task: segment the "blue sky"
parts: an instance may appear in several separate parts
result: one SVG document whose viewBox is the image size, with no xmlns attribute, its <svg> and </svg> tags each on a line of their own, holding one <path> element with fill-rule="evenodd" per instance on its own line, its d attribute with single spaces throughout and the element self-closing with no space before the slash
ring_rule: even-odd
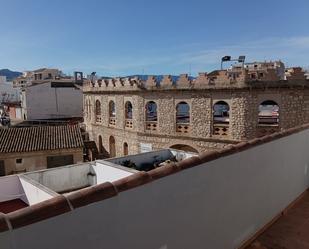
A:
<svg viewBox="0 0 309 249">
<path fill-rule="evenodd" d="M 247 61 L 281 59 L 289 66 L 295 65 L 309 66 L 309 0 L 261 0 L 257 1 L 243 0 L 218 0 L 214 1 L 198 0 L 99 0 L 0 0 L 0 68 L 8 68 L 21 71 L 44 67 L 59 67 L 66 73 L 71 73 L 75 70 L 81 70 L 87 73 L 94 71 L 101 75 L 160 74 L 169 74 L 190 73 L 194 75 L 198 72 L 209 71 L 220 67 L 220 58 L 225 55 L 237 56 L 243 54 L 247 56 Z"/>
</svg>

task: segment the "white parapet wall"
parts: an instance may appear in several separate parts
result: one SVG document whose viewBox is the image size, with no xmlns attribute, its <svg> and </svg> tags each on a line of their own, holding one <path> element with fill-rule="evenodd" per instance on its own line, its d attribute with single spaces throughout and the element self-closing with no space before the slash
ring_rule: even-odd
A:
<svg viewBox="0 0 309 249">
<path fill-rule="evenodd" d="M 279 213 L 308 188 L 309 178 L 308 166 L 309 162 L 309 129 L 261 145 L 250 148 L 244 151 L 217 159 L 123 192 L 112 198 L 88 205 L 58 216 L 17 229 L 0 233 L 1 249 L 63 249 L 72 248 L 76 249 L 93 248 L 123 249 L 129 248 L 140 249 L 203 249 L 207 248 L 216 249 L 233 249 L 238 247 Z"/>
</svg>

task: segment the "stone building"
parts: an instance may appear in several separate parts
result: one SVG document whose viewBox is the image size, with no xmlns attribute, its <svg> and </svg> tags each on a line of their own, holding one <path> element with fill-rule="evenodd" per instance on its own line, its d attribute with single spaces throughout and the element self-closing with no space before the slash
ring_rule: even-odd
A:
<svg viewBox="0 0 309 249">
<path fill-rule="evenodd" d="M 23 172 L 43 169 L 56 167 L 70 164 L 83 162 L 83 141 L 81 132 L 78 125 L 60 125 L 58 126 L 42 126 L 24 127 L 0 128 L 0 176 Z"/>
<path fill-rule="evenodd" d="M 87 83 L 83 88 L 84 98 L 84 120 L 90 139 L 95 141 L 102 157 L 107 156 L 111 157 L 165 148 L 172 148 L 195 152 L 220 148 L 243 141 L 309 122 L 309 81 L 299 75 L 299 70 L 288 70 L 286 76 L 283 62 L 275 63 L 252 63 L 244 67 L 236 65 L 226 70 L 217 70 L 210 73 L 200 73 L 197 78 L 192 78 L 185 74 L 175 77 L 167 75 L 163 77 L 150 76 L 145 82 L 137 77 L 129 78 L 98 79 Z M 293 77 L 296 72 L 297 76 Z"/>
</svg>

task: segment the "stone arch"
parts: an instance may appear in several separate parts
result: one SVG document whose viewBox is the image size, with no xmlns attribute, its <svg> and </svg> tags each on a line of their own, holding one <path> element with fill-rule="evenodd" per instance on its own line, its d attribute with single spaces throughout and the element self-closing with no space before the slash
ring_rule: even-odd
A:
<svg viewBox="0 0 309 249">
<path fill-rule="evenodd" d="M 258 108 L 258 124 L 261 125 L 268 125 L 279 126 L 280 115 L 279 110 L 280 112 L 280 108 L 278 104 L 278 103 L 272 100 L 265 100 L 260 103 Z"/>
<path fill-rule="evenodd" d="M 110 136 L 109 141 L 109 151 L 110 157 L 115 157 L 116 155 L 116 144 L 114 136 Z"/>
<path fill-rule="evenodd" d="M 193 147 L 194 146 L 183 144 L 175 144 L 169 147 L 172 149 L 174 149 L 188 152 L 199 153 L 198 150 Z"/>
</svg>

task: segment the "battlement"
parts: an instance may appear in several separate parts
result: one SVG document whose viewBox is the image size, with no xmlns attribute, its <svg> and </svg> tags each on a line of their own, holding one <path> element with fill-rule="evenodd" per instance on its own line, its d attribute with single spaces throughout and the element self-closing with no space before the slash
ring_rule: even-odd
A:
<svg viewBox="0 0 309 249">
<path fill-rule="evenodd" d="M 285 70 L 285 77 L 279 76 L 277 69 L 272 67 L 236 67 L 238 66 L 225 70 L 216 70 L 209 73 L 203 72 L 199 73 L 196 78 L 190 77 L 186 74 L 182 74 L 178 76 L 167 75 L 161 76 L 148 76 L 147 80 L 143 80 L 137 76 L 121 78 L 119 77 L 106 79 L 106 78 L 97 79 L 93 81 L 88 80 L 84 86 L 84 91 L 123 91 L 162 90 L 193 89 L 214 89 L 235 88 L 260 87 L 271 86 L 275 87 L 302 86 L 309 86 L 309 80 L 306 79 L 305 72 L 299 67 L 290 68 Z"/>
</svg>

